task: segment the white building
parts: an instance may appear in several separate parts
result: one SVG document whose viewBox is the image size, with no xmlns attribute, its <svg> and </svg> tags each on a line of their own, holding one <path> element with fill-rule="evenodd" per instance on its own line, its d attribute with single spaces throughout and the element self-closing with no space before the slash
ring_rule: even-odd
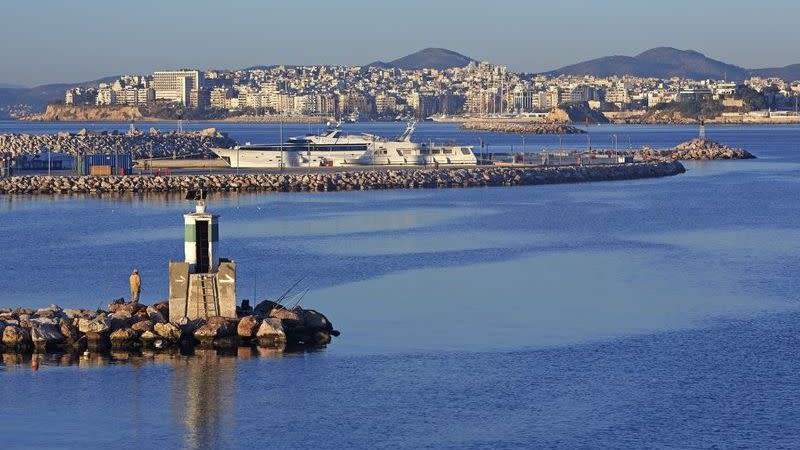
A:
<svg viewBox="0 0 800 450">
<path fill-rule="evenodd" d="M 196 70 L 180 70 L 176 71 L 157 71 L 153 73 L 153 87 L 155 91 L 155 98 L 158 100 L 167 100 L 189 106 L 198 106 L 191 104 L 192 95 L 192 91 L 199 91 L 202 87 L 202 76 L 200 72 Z"/>
</svg>

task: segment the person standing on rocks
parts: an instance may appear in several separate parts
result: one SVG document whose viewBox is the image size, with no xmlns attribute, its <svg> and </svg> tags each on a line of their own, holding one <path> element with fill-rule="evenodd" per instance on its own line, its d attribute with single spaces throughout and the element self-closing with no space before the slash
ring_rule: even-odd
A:
<svg viewBox="0 0 800 450">
<path fill-rule="evenodd" d="M 141 289 L 141 278 L 139 274 L 138 269 L 134 269 L 129 279 L 130 284 L 131 298 L 131 302 L 135 304 L 138 303 L 140 293 Z"/>
</svg>

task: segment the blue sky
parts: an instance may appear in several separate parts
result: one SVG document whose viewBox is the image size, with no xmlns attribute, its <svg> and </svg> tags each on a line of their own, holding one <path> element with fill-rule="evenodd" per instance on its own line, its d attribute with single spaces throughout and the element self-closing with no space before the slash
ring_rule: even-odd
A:
<svg viewBox="0 0 800 450">
<path fill-rule="evenodd" d="M 658 2 L 621 0 L 540 2 L 515 0 L 467 1 L 406 0 L 386 2 L 357 0 L 345 1 L 284 1 L 228 0 L 224 1 L 138 0 L 134 2 L 41 0 L 5 0 L 0 8 L 0 83 L 33 84 L 90 80 L 109 75 L 150 72 L 157 68 L 238 68 L 260 64 L 365 64 L 377 59 L 390 60 L 426 47 L 445 47 L 479 59 L 505 64 L 516 71 L 543 71 L 587 59 L 614 54 L 632 55 L 655 46 L 695 49 L 717 59 L 747 67 L 781 66 L 800 62 L 800 2 L 796 0 L 728 1 L 675 0 Z"/>
</svg>

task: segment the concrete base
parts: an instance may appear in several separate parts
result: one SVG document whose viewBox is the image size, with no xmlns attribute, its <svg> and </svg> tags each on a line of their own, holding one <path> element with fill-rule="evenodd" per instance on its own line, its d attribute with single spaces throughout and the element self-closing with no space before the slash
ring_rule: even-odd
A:
<svg viewBox="0 0 800 450">
<path fill-rule="evenodd" d="M 189 274 L 189 264 L 184 262 L 170 262 L 169 267 L 169 318 L 170 322 L 176 322 L 185 317 L 191 320 L 199 318 L 207 319 L 212 316 L 219 316 L 231 318 L 236 318 L 236 262 L 220 262 L 218 269 L 215 273 L 203 274 Z M 201 277 L 206 277 L 208 285 L 213 285 L 215 292 L 213 304 L 205 307 L 201 290 Z"/>
</svg>

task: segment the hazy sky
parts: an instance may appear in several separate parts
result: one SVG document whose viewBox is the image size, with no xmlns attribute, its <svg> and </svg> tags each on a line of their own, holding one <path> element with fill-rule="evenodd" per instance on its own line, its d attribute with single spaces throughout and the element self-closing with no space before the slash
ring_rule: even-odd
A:
<svg viewBox="0 0 800 450">
<path fill-rule="evenodd" d="M 149 0 L 124 1 L 68 0 L 4 0 L 0 8 L 0 82 L 29 85 L 90 80 L 109 75 L 147 73 L 158 68 L 239 68 L 261 64 L 366 64 L 377 59 L 390 60 L 426 47 L 445 47 L 482 60 L 506 64 L 515 71 L 542 71 L 596 57 L 614 54 L 632 55 L 657 45 L 696 50 L 721 60 L 751 68 L 800 63 L 800 1 L 678 0 L 653 2 L 649 0 L 583 0 L 544 2 L 516 0 L 468 1 L 405 0 L 386 2 L 375 0 L 310 1 L 236 0 L 215 1 Z"/>
</svg>

